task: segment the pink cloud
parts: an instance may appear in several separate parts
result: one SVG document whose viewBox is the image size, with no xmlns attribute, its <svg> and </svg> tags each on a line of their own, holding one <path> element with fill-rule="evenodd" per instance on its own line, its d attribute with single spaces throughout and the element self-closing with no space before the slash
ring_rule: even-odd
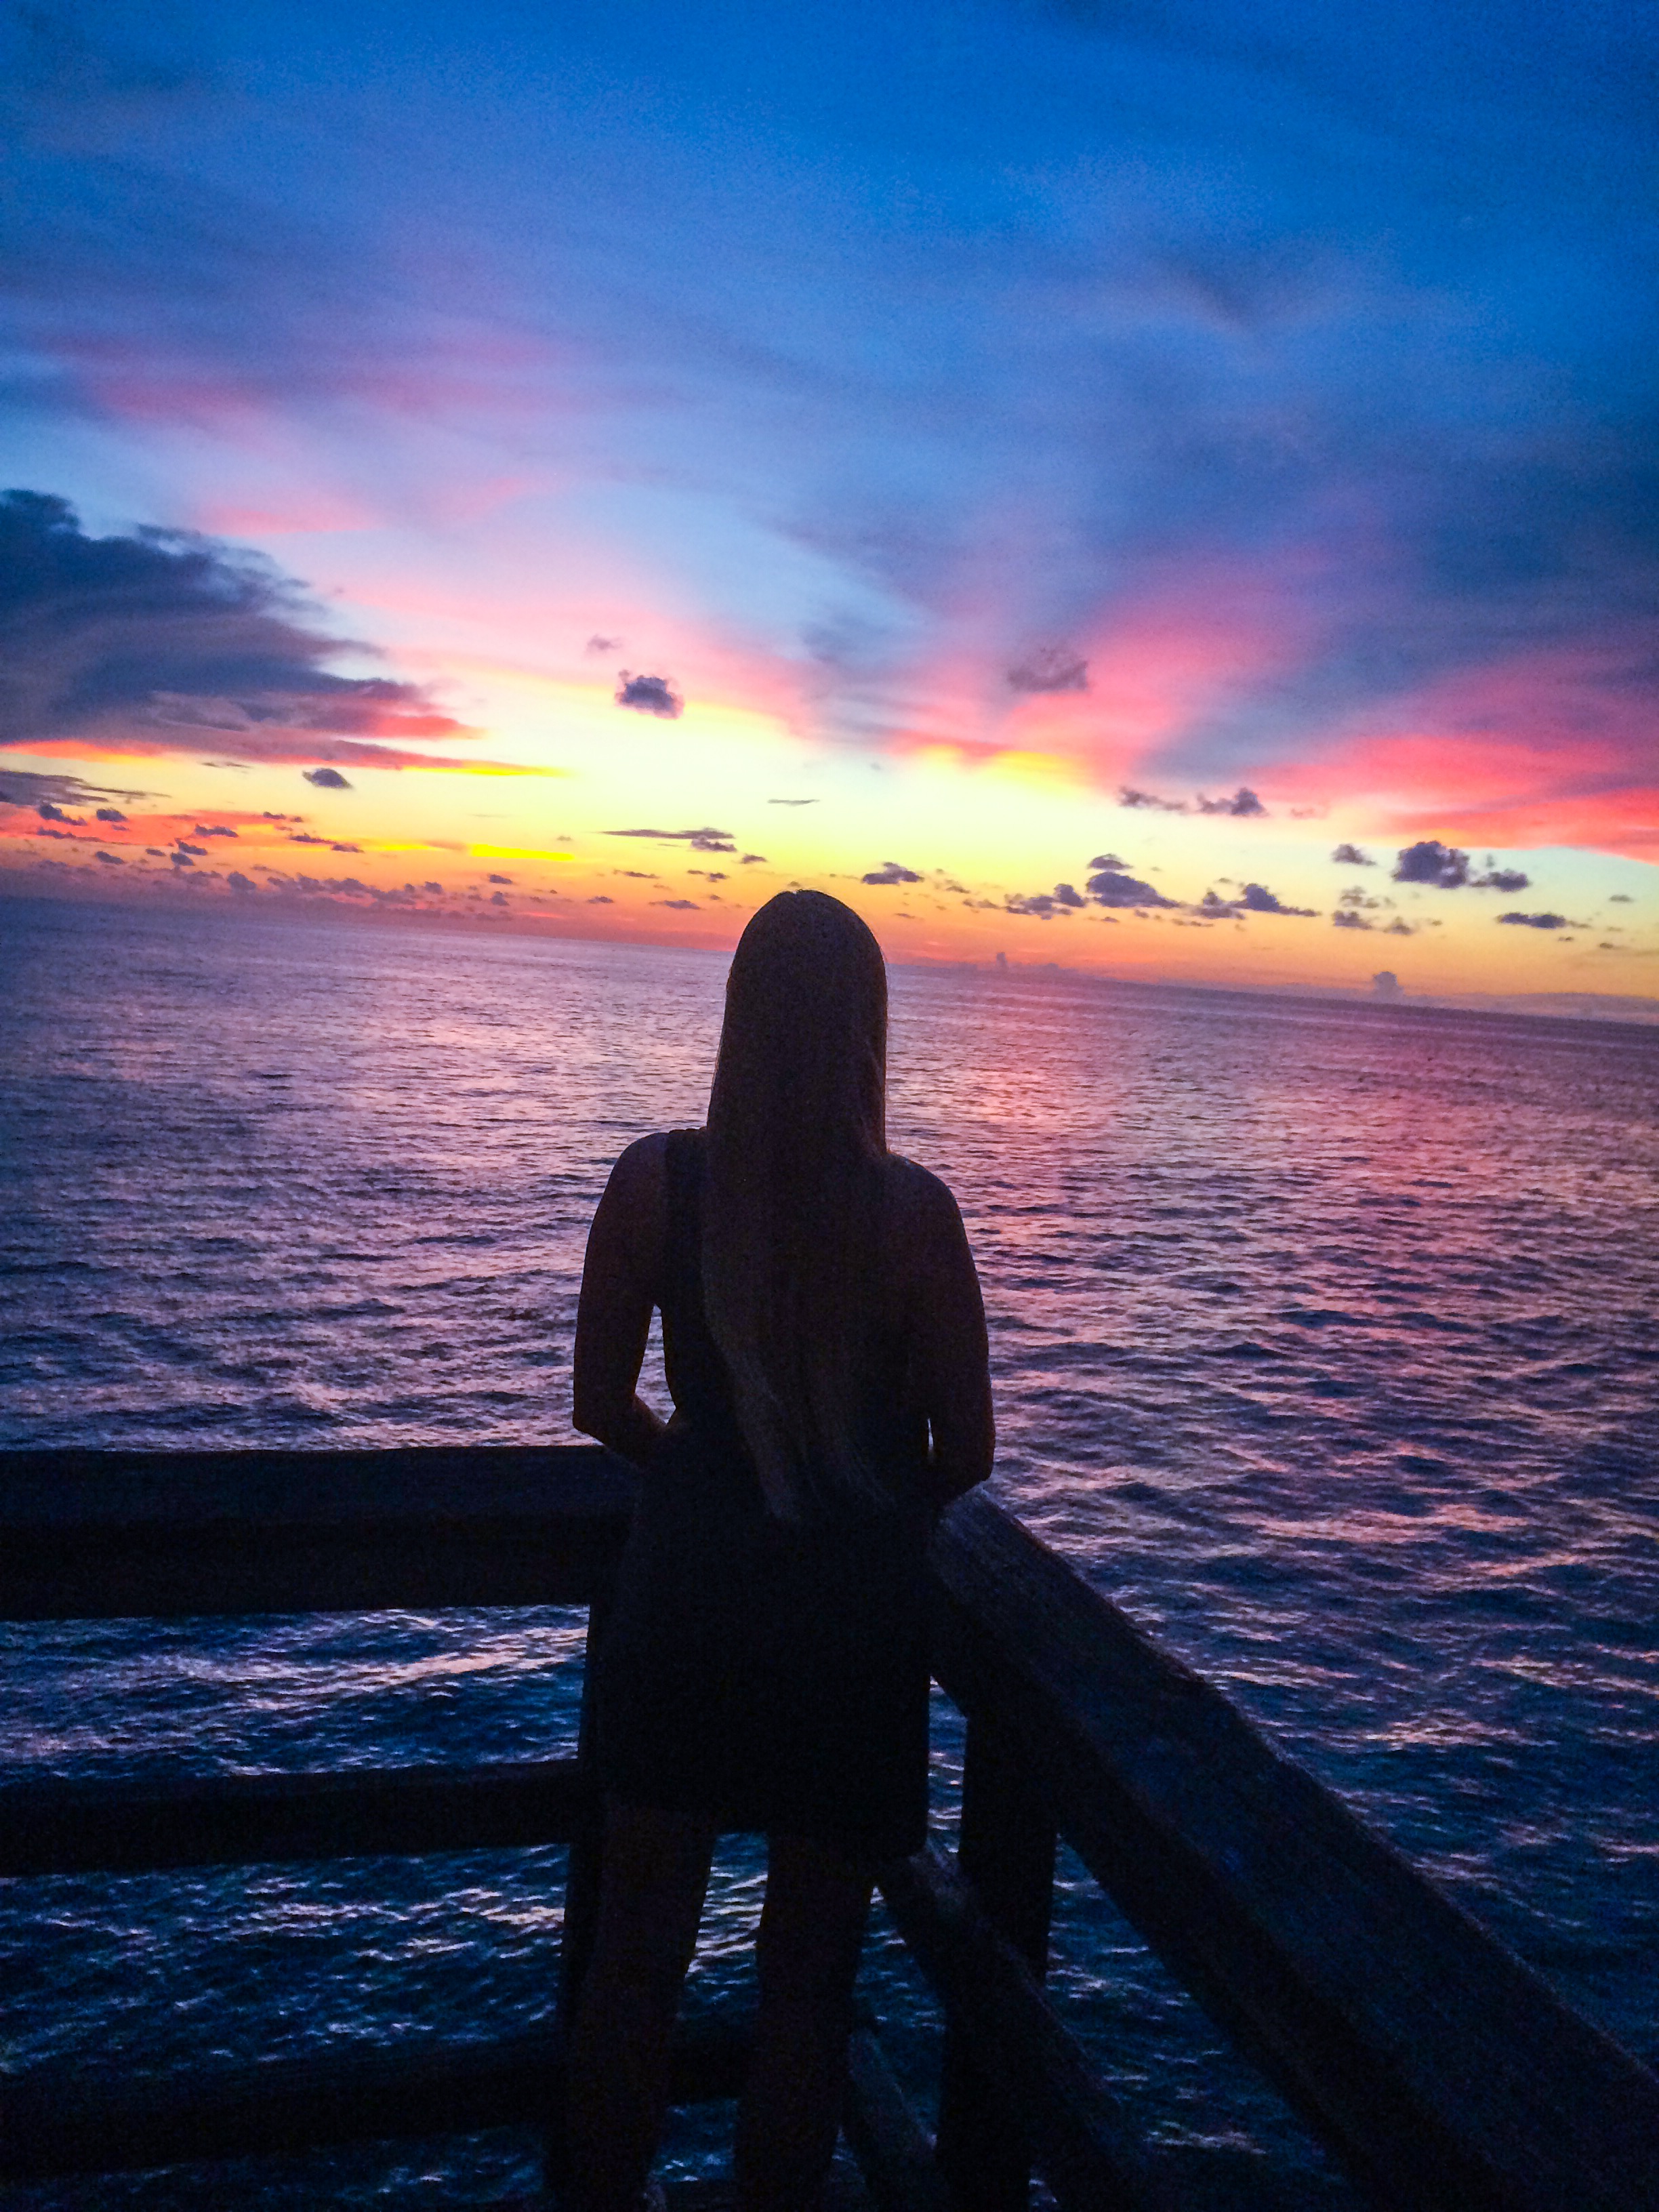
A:
<svg viewBox="0 0 1659 2212">
<path fill-rule="evenodd" d="M 1425 690 L 1384 723 L 1273 774 L 1279 789 L 1337 802 L 1406 836 L 1431 833 L 1515 848 L 1561 844 L 1646 858 L 1659 857 L 1659 723 L 1638 686 L 1625 679 L 1637 647 L 1624 643 L 1597 647 L 1558 647 L 1459 672 Z"/>
</svg>

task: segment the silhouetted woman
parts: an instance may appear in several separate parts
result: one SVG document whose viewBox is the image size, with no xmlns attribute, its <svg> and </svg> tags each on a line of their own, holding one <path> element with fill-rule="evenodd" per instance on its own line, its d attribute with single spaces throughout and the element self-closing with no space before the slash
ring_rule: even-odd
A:
<svg viewBox="0 0 1659 2212">
<path fill-rule="evenodd" d="M 835 2148 L 856 1966 L 877 1864 L 921 1848 L 926 1831 L 928 1677 L 922 1606 L 922 1553 L 936 1511 L 990 1471 L 994 1440 L 982 1302 L 961 1220 L 947 1188 L 885 1147 L 886 975 L 874 936 L 850 908 L 817 891 L 787 891 L 755 914 L 733 957 L 707 1127 L 641 1139 L 617 1161 L 590 1233 L 575 1340 L 574 1423 L 640 1467 L 644 1477 L 597 1676 L 595 1747 L 607 1812 L 605 1871 L 596 1941 L 575 2027 L 570 2071 L 570 2189 L 579 2212 L 631 2212 L 640 2203 L 664 2116 L 668 2047 L 719 1832 L 749 1829 L 769 1838 L 769 1876 L 757 1948 L 760 1993 L 755 2052 L 738 2121 L 735 2165 L 743 2212 L 805 2212 L 817 2203 Z M 660 1308 L 672 1417 L 665 1425 L 635 1392 L 653 1308 Z"/>
</svg>

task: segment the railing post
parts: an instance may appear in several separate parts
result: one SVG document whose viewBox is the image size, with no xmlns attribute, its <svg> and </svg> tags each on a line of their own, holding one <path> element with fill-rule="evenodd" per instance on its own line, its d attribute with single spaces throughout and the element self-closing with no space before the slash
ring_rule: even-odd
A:
<svg viewBox="0 0 1659 2212">
<path fill-rule="evenodd" d="M 994 1924 L 1021 1951 L 1040 1978 L 1046 1973 L 1056 1838 L 1014 1738 L 988 1717 L 975 1716 L 967 1722 L 958 1865 Z M 937 2144 L 938 2161 L 963 2212 L 1022 2212 L 1029 2202 L 1031 2166 L 1030 2142 L 994 2085 L 946 2026 Z"/>
<path fill-rule="evenodd" d="M 594 1941 L 602 1871 L 604 1809 L 594 1775 L 594 1735 L 595 1660 L 604 1636 L 611 1602 L 608 1589 L 590 1601 L 577 1754 L 580 1799 L 568 1851 L 560 1952 L 558 2014 L 562 2028 L 568 2034 Z"/>
<path fill-rule="evenodd" d="M 612 1593 L 609 1587 L 590 1599 L 577 1754 L 580 1800 L 568 1849 L 560 1948 L 557 2020 L 560 2050 L 568 2051 L 583 1982 L 594 1945 L 603 1870 L 604 1808 L 594 1773 L 595 1663 L 609 1618 Z M 564 2155 L 563 2076 L 562 2073 L 556 2110 L 550 2116 L 547 2150 L 547 2169 L 553 2177 L 562 2172 Z"/>
</svg>

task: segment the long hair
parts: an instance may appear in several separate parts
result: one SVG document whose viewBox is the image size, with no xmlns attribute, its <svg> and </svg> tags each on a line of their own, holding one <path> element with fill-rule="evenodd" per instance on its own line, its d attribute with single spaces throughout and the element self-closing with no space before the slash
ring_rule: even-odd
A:
<svg viewBox="0 0 1659 2212">
<path fill-rule="evenodd" d="M 732 1382 L 737 1414 L 770 1514 L 799 1521 L 860 1499 L 874 1502 L 889 1495 L 858 1434 L 872 1341 L 882 1169 L 885 1158 L 886 976 L 880 950 L 868 927 L 845 904 L 816 890 L 779 894 L 751 917 L 733 957 L 708 1113 L 702 1268 L 706 1317 Z"/>
</svg>

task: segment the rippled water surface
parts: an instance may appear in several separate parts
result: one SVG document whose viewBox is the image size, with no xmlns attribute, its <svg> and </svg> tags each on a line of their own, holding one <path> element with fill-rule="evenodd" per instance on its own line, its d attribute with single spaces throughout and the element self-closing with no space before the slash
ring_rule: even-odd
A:
<svg viewBox="0 0 1659 2212">
<path fill-rule="evenodd" d="M 894 972 L 892 1139 L 957 1190 L 988 1292 L 1002 1439 L 995 1486 L 1102 1589 L 1202 1670 L 1597 2021 L 1650 2060 L 1659 2055 L 1659 1031 L 1091 984 L 1057 975 Z M 565 1437 L 570 1338 L 583 1238 L 610 1160 L 638 1132 L 702 1119 L 725 963 L 693 952 L 0 906 L 0 1443 L 315 1444 Z M 12 1883 L 0 1893 L 12 2063 L 182 2066 L 368 2037 L 505 2033 L 549 2011 L 562 1855 L 552 1851 L 125 1880 Z M 532 1754 L 568 1740 L 581 1620 L 539 1612 L 10 1630 L 3 1644 L 6 1774 L 227 1770 Z M 1073 1869 L 1057 1916 L 1057 1993 L 1148 2128 L 1227 2179 L 1228 2202 L 1340 2203 L 1344 2190 Z M 528 2141 L 507 2136 L 27 2195 L 30 2206 L 484 2203 L 524 2186 Z M 743 1983 L 759 1870 L 741 1847 L 721 1866 L 690 2002 L 726 2001 Z M 878 1939 L 867 1978 L 908 2073 L 923 2088 L 937 2039 L 902 1958 Z M 941 1704 L 936 1766 L 947 1820 L 957 1738 Z M 707 2160 L 719 2113 L 684 2124 L 675 2156 Z"/>
</svg>

